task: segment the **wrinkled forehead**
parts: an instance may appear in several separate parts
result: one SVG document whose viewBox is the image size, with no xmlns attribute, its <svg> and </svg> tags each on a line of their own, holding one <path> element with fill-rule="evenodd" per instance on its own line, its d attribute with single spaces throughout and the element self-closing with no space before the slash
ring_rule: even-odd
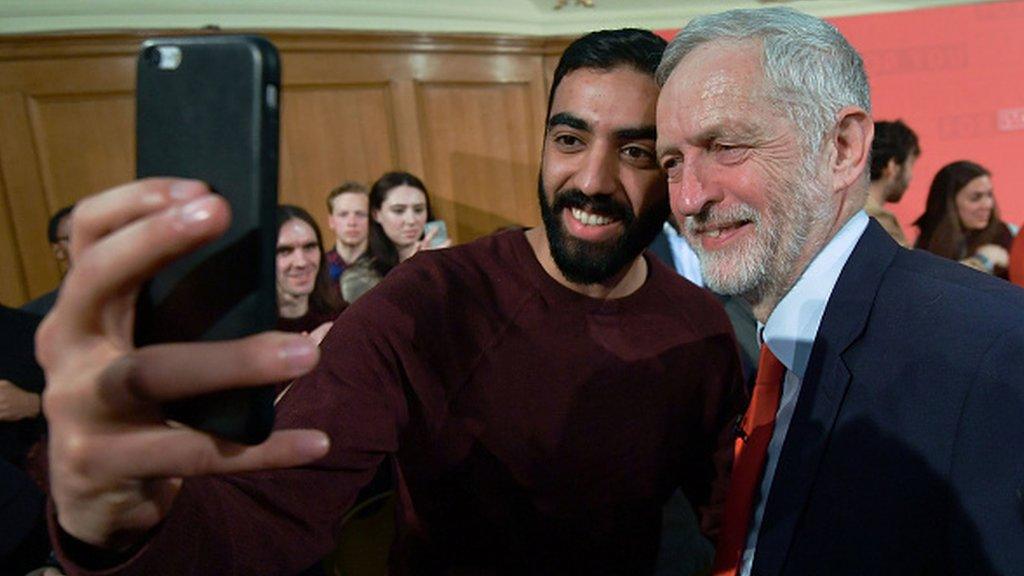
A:
<svg viewBox="0 0 1024 576">
<path fill-rule="evenodd" d="M 681 60 L 666 81 L 659 97 L 657 108 L 659 132 L 670 125 L 686 134 L 696 134 L 722 124 L 746 124 L 775 113 L 766 90 L 760 41 L 720 40 L 699 45 Z"/>
<path fill-rule="evenodd" d="M 711 99 L 723 96 L 748 94 L 752 96 L 763 97 L 767 84 L 764 66 L 763 43 L 761 39 L 721 39 L 697 45 L 679 61 L 665 83 L 665 88 L 671 87 L 677 91 L 681 89 L 688 89 L 698 92 L 702 98 Z"/>
</svg>

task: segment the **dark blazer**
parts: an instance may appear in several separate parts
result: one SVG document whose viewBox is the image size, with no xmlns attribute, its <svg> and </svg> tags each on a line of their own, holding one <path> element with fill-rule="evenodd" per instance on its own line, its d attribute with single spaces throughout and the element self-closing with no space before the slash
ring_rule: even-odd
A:
<svg viewBox="0 0 1024 576">
<path fill-rule="evenodd" d="M 1024 574 L 1024 289 L 924 252 L 901 249 L 873 220 L 846 264 L 827 305 L 773 481 L 759 535 L 752 575 L 815 575 Z"/>
</svg>

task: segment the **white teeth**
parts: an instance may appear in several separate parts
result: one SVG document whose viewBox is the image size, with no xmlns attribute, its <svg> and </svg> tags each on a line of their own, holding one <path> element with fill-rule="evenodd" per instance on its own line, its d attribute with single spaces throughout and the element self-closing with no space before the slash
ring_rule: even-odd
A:
<svg viewBox="0 0 1024 576">
<path fill-rule="evenodd" d="M 578 208 L 572 208 L 571 212 L 574 218 L 583 224 L 589 226 L 605 225 L 611 223 L 614 219 L 604 216 L 600 216 L 586 212 Z"/>
<path fill-rule="evenodd" d="M 706 232 L 705 235 L 709 237 L 715 238 L 719 237 L 721 233 L 721 229 L 714 229 Z"/>
</svg>

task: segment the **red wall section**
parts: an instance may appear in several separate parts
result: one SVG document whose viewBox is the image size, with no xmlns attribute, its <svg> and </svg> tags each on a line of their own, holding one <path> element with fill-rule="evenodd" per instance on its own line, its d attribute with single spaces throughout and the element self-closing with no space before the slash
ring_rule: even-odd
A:
<svg viewBox="0 0 1024 576">
<path fill-rule="evenodd" d="M 975 161 L 992 170 L 995 193 L 1004 221 L 1019 225 L 1024 222 L 1024 0 L 829 19 L 863 55 L 872 91 L 873 115 L 878 120 L 902 119 L 917 132 L 924 153 L 915 166 L 913 182 L 900 204 L 887 205 L 899 218 L 910 239 L 916 237 L 918 231 L 910 224 L 922 213 L 931 179 L 941 166 L 961 158 Z M 669 39 L 673 32 L 663 32 Z"/>
</svg>

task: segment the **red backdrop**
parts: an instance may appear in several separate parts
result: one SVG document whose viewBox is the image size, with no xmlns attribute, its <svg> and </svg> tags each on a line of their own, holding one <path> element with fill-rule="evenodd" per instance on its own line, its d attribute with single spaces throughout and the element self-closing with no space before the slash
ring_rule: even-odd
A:
<svg viewBox="0 0 1024 576">
<path fill-rule="evenodd" d="M 924 153 L 915 165 L 914 178 L 901 203 L 887 205 L 899 218 L 909 238 L 915 238 L 918 230 L 910 225 L 923 211 L 931 179 L 941 166 L 956 160 L 970 159 L 992 170 L 996 198 L 1004 221 L 1018 225 L 1024 222 L 1024 104 L 1024 0 L 965 6 L 937 8 L 829 19 L 863 55 L 872 91 L 873 115 L 877 120 L 901 119 L 917 132 Z M 670 39 L 674 31 L 663 32 Z"/>
</svg>

